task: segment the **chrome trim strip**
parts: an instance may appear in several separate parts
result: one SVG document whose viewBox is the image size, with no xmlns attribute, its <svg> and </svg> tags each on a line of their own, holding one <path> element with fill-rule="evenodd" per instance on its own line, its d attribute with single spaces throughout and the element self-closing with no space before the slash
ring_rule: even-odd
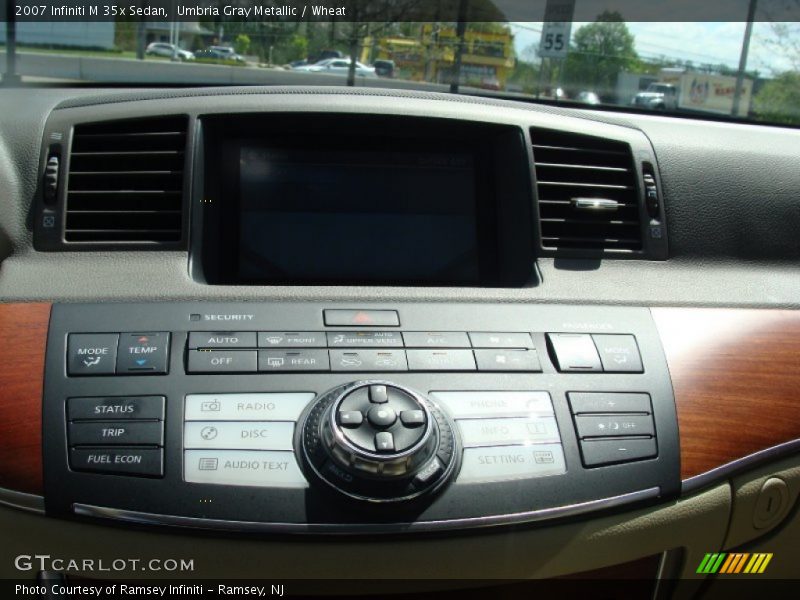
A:
<svg viewBox="0 0 800 600">
<path fill-rule="evenodd" d="M 366 523 L 338 524 L 275 523 L 213 519 L 156 514 L 77 503 L 73 504 L 73 512 L 80 516 L 118 520 L 147 525 L 165 525 L 177 527 L 230 531 L 317 534 L 356 534 L 399 533 L 423 531 L 443 531 L 540 522 L 551 519 L 575 516 L 660 497 L 660 488 L 653 487 L 634 492 L 597 500 L 546 509 L 494 516 L 406 523 L 382 524 Z"/>
<path fill-rule="evenodd" d="M 39 495 L 27 493 L 0 487 L 0 505 L 36 513 L 41 514 L 45 513 L 44 497 Z"/>
<path fill-rule="evenodd" d="M 719 481 L 770 461 L 790 455 L 800 451 L 800 439 L 795 439 L 748 455 L 682 481 L 681 490 L 681 495 L 690 494 L 711 486 Z"/>
</svg>

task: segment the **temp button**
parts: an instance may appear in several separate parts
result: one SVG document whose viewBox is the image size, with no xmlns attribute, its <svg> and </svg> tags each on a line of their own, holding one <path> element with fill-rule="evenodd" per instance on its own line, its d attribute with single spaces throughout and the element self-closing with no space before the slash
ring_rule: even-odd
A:
<svg viewBox="0 0 800 600">
<path fill-rule="evenodd" d="M 464 448 L 462 466 L 457 480 L 459 484 L 533 478 L 566 473 L 564 454 L 561 444 L 535 444 L 527 445 L 473 448 Z"/>
</svg>

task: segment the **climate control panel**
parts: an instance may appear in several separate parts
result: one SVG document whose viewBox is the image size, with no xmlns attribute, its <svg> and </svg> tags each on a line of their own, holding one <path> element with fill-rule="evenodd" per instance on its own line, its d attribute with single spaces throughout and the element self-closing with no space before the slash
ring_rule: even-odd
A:
<svg viewBox="0 0 800 600">
<path fill-rule="evenodd" d="M 154 303 L 102 305 L 56 305 L 53 309 L 47 351 L 44 401 L 46 510 L 59 516 L 88 516 L 198 528 L 292 532 L 367 532 L 454 529 L 572 517 L 629 503 L 653 502 L 679 493 L 678 429 L 669 375 L 656 330 L 647 308 L 414 304 L 347 307 L 313 304 Z"/>
</svg>

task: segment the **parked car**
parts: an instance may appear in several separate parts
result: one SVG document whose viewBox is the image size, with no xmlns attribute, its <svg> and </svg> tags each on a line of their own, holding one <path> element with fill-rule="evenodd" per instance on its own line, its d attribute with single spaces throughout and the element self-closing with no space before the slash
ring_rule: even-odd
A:
<svg viewBox="0 0 800 600">
<path fill-rule="evenodd" d="M 235 52 L 233 48 L 225 46 L 211 46 L 206 49 L 195 53 L 195 58 L 228 61 L 233 61 L 241 63 L 246 63 L 245 57 Z"/>
<path fill-rule="evenodd" d="M 338 58 L 334 59 L 327 59 L 313 64 L 296 67 L 292 70 L 308 72 L 320 72 L 342 74 L 346 74 L 350 67 L 350 59 L 344 58 Z M 356 61 L 356 75 L 362 77 L 377 77 L 376 68 L 368 66 Z"/>
<path fill-rule="evenodd" d="M 378 77 L 393 78 L 395 73 L 395 64 L 393 60 L 378 59 L 373 62 L 373 66 Z"/>
<path fill-rule="evenodd" d="M 598 95 L 598 94 L 592 91 L 580 91 L 575 97 L 575 101 L 591 105 L 597 105 L 601 104 L 601 100 Z"/>
<path fill-rule="evenodd" d="M 177 47 L 173 44 L 158 42 L 153 42 L 146 47 L 145 54 L 148 55 L 159 56 L 171 58 L 174 56 L 179 60 L 183 61 L 188 60 L 192 60 L 196 57 L 193 52 Z"/>
</svg>

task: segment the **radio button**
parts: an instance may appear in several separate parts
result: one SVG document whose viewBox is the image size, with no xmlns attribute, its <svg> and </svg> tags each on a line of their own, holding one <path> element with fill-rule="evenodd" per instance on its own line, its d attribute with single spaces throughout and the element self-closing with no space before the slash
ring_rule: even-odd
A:
<svg viewBox="0 0 800 600">
<path fill-rule="evenodd" d="M 449 348 L 470 348 L 470 341 L 466 332 L 403 332 L 403 337 L 406 347 L 426 347 Z"/>
<path fill-rule="evenodd" d="M 147 419 L 164 419 L 165 400 L 164 396 L 130 396 L 123 397 L 69 398 L 67 404 L 67 416 L 69 420 L 94 420 Z"/>
<path fill-rule="evenodd" d="M 534 348 L 533 342 L 529 333 L 506 332 L 468 332 L 473 348 Z"/>
<path fill-rule="evenodd" d="M 116 369 L 117 349 L 120 334 L 113 334 L 70 334 L 68 339 L 67 366 L 68 375 L 77 376 L 113 375 Z"/>
<path fill-rule="evenodd" d="M 186 482 L 224 485 L 289 488 L 307 488 L 308 484 L 298 465 L 293 452 L 285 451 L 202 450 L 185 450 L 184 455 L 184 478 Z"/>
<path fill-rule="evenodd" d="M 522 392 L 481 391 L 475 392 L 444 392 L 432 391 L 431 396 L 447 409 L 454 419 L 494 418 L 507 417 L 553 416 L 553 408 L 549 393 L 540 391 Z"/>
<path fill-rule="evenodd" d="M 547 443 L 560 443 L 558 428 L 554 417 L 534 417 L 532 418 L 476 419 L 464 419 L 457 422 L 461 432 L 462 443 L 466 447 L 495 446 L 514 444 Z"/>
<path fill-rule="evenodd" d="M 158 332 L 154 333 L 120 333 L 120 338 L 116 364 L 116 370 L 117 374 L 133 375 L 164 374 L 168 373 L 168 365 L 170 334 L 166 332 Z"/>
<path fill-rule="evenodd" d="M 294 423 L 290 422 L 215 422 L 189 421 L 184 424 L 184 449 L 223 449 L 246 450 L 293 450 Z"/>
<path fill-rule="evenodd" d="M 323 348 L 327 346 L 326 334 L 323 332 L 258 332 L 258 347 L 263 348 L 294 348 L 298 347 Z"/>
<path fill-rule="evenodd" d="M 163 476 L 163 449 L 158 448 L 70 448 L 70 466 L 72 470 L 112 474 L 154 476 L 159 477 Z"/>
<path fill-rule="evenodd" d="M 188 358 L 187 373 L 248 373 L 257 371 L 257 351 L 226 350 L 188 350 Z"/>
<path fill-rule="evenodd" d="M 596 346 L 605 372 L 643 373 L 643 367 L 636 339 L 633 335 L 593 335 L 592 337 Z"/>
<path fill-rule="evenodd" d="M 542 370 L 537 351 L 533 350 L 509 349 L 476 349 L 474 352 L 477 365 L 479 371 L 498 372 L 541 372 Z"/>
<path fill-rule="evenodd" d="M 314 393 L 296 392 L 277 392 L 271 393 L 191 394 L 186 396 L 185 405 L 185 421 L 211 420 L 216 421 L 296 421 L 308 403 L 315 397 Z"/>
<path fill-rule="evenodd" d="M 83 422 L 69 424 L 69 444 L 74 445 L 153 445 L 162 446 L 164 441 L 163 422 L 159 421 L 147 422 L 105 422 L 101 423 Z"/>
<path fill-rule="evenodd" d="M 580 443 L 584 466 L 588 467 L 633 461 L 657 456 L 656 438 L 621 438 L 613 439 L 583 440 Z"/>
<path fill-rule="evenodd" d="M 574 418 L 579 438 L 594 437 L 601 437 L 646 435 L 650 436 L 655 435 L 653 420 L 650 415 L 613 415 L 591 416 L 582 415 Z"/>
<path fill-rule="evenodd" d="M 452 350 L 448 349 L 434 350 L 407 350 L 409 370 L 414 371 L 476 371 L 476 366 L 474 356 L 471 350 Z"/>
<path fill-rule="evenodd" d="M 256 348 L 256 332 L 189 332 L 189 349 L 214 348 Z"/>
<path fill-rule="evenodd" d="M 553 352 L 557 368 L 561 372 L 602 372 L 601 362 L 591 336 L 587 334 L 548 333 L 547 338 Z"/>
<path fill-rule="evenodd" d="M 561 444 L 539 444 L 535 445 L 524 445 L 472 448 L 464 448 L 461 469 L 456 482 L 458 484 L 523 479 L 562 474 L 566 472 L 563 450 Z"/>
</svg>

